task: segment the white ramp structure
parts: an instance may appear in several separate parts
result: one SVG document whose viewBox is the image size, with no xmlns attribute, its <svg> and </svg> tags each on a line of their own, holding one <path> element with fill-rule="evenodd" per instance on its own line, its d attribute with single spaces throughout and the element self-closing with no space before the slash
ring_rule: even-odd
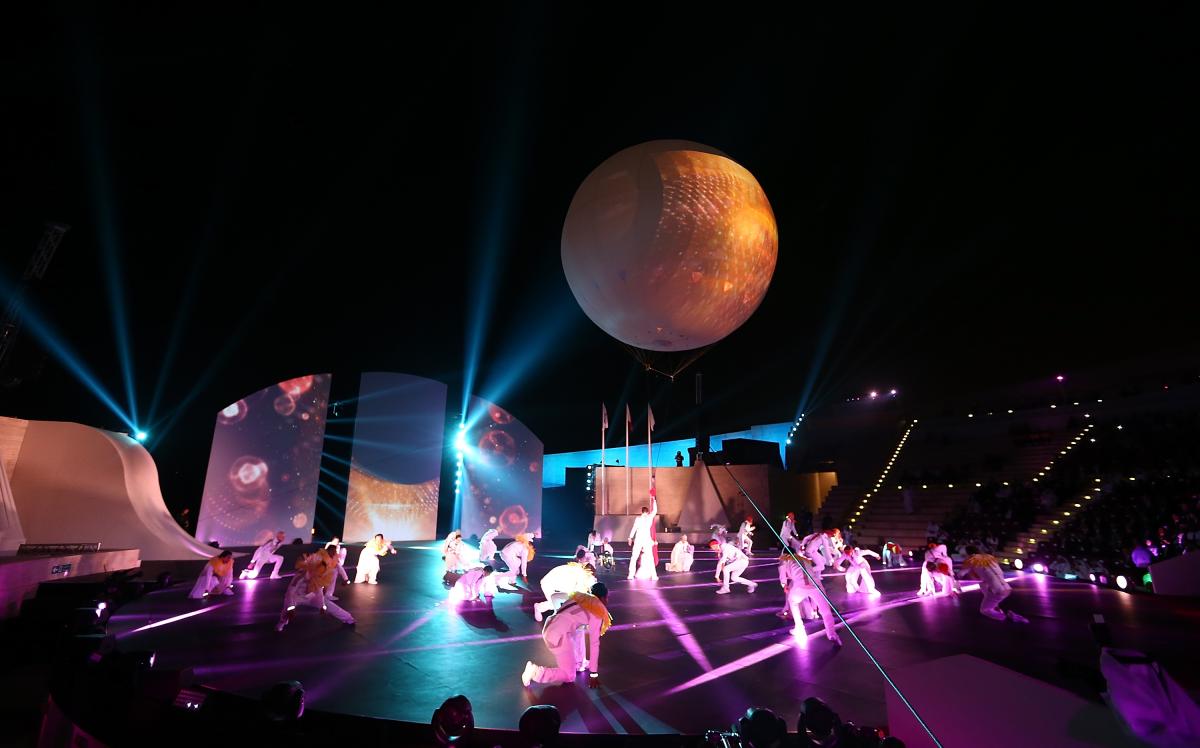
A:
<svg viewBox="0 0 1200 748">
<path fill-rule="evenodd" d="M 24 420 L 0 417 L 0 450 L 11 491 L 0 495 L 0 540 L 6 549 L 14 536 L 23 535 L 25 544 L 44 544 L 101 542 L 101 549 L 138 548 L 141 560 L 181 560 L 210 558 L 214 550 L 180 529 L 163 501 L 155 461 L 143 446 L 128 436 L 73 423 Z M 8 519 L 6 502 L 10 501 L 16 512 L 15 523 Z"/>
</svg>

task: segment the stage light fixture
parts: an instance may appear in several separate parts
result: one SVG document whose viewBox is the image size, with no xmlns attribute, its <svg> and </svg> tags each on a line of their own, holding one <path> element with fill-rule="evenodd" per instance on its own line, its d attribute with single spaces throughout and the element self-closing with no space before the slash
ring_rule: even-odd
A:
<svg viewBox="0 0 1200 748">
<path fill-rule="evenodd" d="M 1094 583 L 1095 581 L 1096 583 L 1097 578 L 1095 573 L 1090 573 L 1089 576 L 1089 581 Z"/>
<path fill-rule="evenodd" d="M 1044 573 L 1045 569 L 1044 565 L 1040 563 L 1035 563 L 1032 568 L 1034 572 L 1039 573 Z"/>
<path fill-rule="evenodd" d="M 1024 565 L 1023 559 L 1018 558 L 1013 561 L 1014 567 L 1019 570 L 1023 570 Z"/>
<path fill-rule="evenodd" d="M 1116 578 L 1116 583 L 1118 587 L 1122 590 L 1126 589 L 1128 585 L 1128 581 L 1124 575 L 1118 575 Z"/>
<path fill-rule="evenodd" d="M 137 430 L 134 435 L 134 437 L 138 442 L 143 443 L 147 440 L 149 435 L 146 431 L 142 430 Z"/>
</svg>

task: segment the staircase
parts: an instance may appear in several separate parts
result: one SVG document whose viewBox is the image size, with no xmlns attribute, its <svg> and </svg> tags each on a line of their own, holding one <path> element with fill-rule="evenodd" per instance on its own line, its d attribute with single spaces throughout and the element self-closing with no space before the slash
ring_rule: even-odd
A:
<svg viewBox="0 0 1200 748">
<path fill-rule="evenodd" d="M 1029 528 L 1025 531 L 1017 534 L 1014 540 L 1010 541 L 997 556 L 1006 564 L 1021 558 L 1037 548 L 1038 543 L 1052 538 L 1059 528 L 1078 513 L 1086 509 L 1092 501 L 1100 497 L 1099 482 L 1092 486 L 1086 486 L 1086 492 L 1072 497 L 1066 497 L 1058 507 L 1038 514 Z M 1072 438 L 1070 442 L 1062 446 L 1033 469 L 1034 473 L 1044 472 L 1047 465 L 1053 468 L 1052 462 L 1064 458 L 1076 444 L 1080 442 L 1094 426 L 1088 425 Z"/>
<path fill-rule="evenodd" d="M 976 478 L 965 483 L 947 484 L 911 484 L 902 488 L 897 485 L 882 487 L 872 495 L 862 494 L 847 521 L 862 544 L 873 547 L 882 538 L 897 543 L 906 550 L 925 546 L 927 539 L 926 529 L 931 520 L 943 525 L 948 517 L 963 507 L 974 492 L 984 481 L 1015 482 L 1033 480 L 1065 452 L 1081 434 L 1059 434 L 1055 438 L 1017 448 L 1010 453 L 999 471 L 981 470 Z M 1045 526 L 1039 525 L 1030 530 L 1044 539 L 1054 526 L 1055 516 L 1046 516 Z M 905 488 L 911 493 L 913 509 L 912 514 L 905 512 L 903 497 Z M 1020 556 L 1016 551 L 1021 542 L 1032 546 L 1028 541 L 1030 534 L 1026 532 L 1018 542 L 1013 544 L 1012 556 Z M 966 445 L 958 444 L 952 446 L 956 452 L 963 452 Z M 932 455 L 921 455 L 927 462 Z"/>
</svg>

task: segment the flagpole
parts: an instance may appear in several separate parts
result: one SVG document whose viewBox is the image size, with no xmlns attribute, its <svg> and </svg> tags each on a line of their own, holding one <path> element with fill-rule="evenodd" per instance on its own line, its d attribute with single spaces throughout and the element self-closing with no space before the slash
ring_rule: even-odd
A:
<svg viewBox="0 0 1200 748">
<path fill-rule="evenodd" d="M 626 459 L 625 467 L 626 471 L 626 510 L 625 514 L 631 514 L 631 508 L 632 476 L 630 462 L 630 435 L 629 430 L 631 418 L 628 403 L 626 409 L 625 429 L 626 441 L 625 453 Z"/>
<path fill-rule="evenodd" d="M 647 442 L 648 454 L 648 496 L 650 488 L 653 488 L 653 472 L 652 449 L 652 432 L 654 424 L 652 411 L 648 403 L 647 410 L 648 408 L 647 430 L 648 438 Z"/>
<path fill-rule="evenodd" d="M 601 514 L 607 514 L 607 497 L 605 471 L 605 438 L 607 426 L 607 418 L 606 407 L 602 404 L 603 417 L 602 417 L 601 440 L 601 465 L 600 469 L 601 473 L 600 477 L 601 483 Z"/>
</svg>

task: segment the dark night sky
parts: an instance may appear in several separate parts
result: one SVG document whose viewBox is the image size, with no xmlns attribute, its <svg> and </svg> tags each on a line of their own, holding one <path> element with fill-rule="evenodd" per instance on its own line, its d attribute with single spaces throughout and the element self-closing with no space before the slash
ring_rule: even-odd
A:
<svg viewBox="0 0 1200 748">
<path fill-rule="evenodd" d="M 462 377 L 469 314 L 491 292 L 478 389 L 490 388 L 524 359 L 530 366 L 502 401 L 555 451 L 591 446 L 601 398 L 613 409 L 626 391 L 641 408 L 647 385 L 629 356 L 581 314 L 563 278 L 558 250 L 562 221 L 575 188 L 596 165 L 621 148 L 655 138 L 684 138 L 718 147 L 754 173 L 770 198 L 780 229 L 780 259 L 767 299 L 748 323 L 687 370 L 704 372 L 709 420 L 719 431 L 793 417 L 810 372 L 820 395 L 809 408 L 873 387 L 899 386 L 912 403 L 937 403 L 963 392 L 1119 360 L 1177 354 L 1195 341 L 1192 256 L 1198 240 L 1196 158 L 1197 26 L 1179 5 L 1139 3 L 1114 13 L 1096 6 L 969 9 L 780 17 L 771 5 L 706 14 L 685 3 L 651 11 L 454 5 L 425 18 L 403 3 L 389 15 L 297 18 L 279 10 L 226 10 L 44 3 L 4 9 L 0 28 L 0 149 L 0 270 L 9 283 L 19 276 L 47 218 L 73 225 L 33 301 L 121 404 L 125 403 L 106 267 L 122 280 L 139 413 L 145 413 L 161 381 L 154 447 L 169 502 L 198 497 L 215 410 L 253 390 L 299 373 L 394 370 L 456 381 Z M 52 357 L 38 375 L 0 392 L 0 413 L 116 427 L 120 423 Z M 684 434 L 691 382 L 652 383 L 664 439 Z M 16 370 L 36 373 L 39 352 L 27 330 Z"/>
</svg>

